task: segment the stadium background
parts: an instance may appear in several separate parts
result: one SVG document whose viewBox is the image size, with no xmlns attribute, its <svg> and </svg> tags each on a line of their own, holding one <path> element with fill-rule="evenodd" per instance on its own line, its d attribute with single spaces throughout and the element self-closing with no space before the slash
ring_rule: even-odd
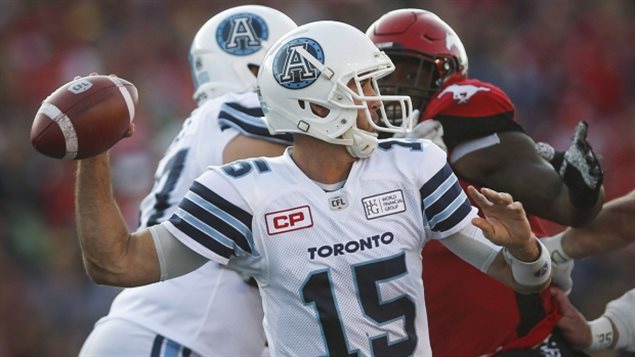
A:
<svg viewBox="0 0 635 357">
<path fill-rule="evenodd" d="M 0 356 L 74 356 L 97 318 L 106 313 L 111 299 L 119 290 L 90 283 L 82 268 L 73 220 L 73 184 L 75 163 L 48 159 L 35 153 L 29 142 L 30 125 L 39 104 L 51 91 L 76 76 L 93 72 L 114 73 L 135 83 L 141 93 L 134 137 L 120 143 L 112 152 L 115 190 L 131 229 L 137 224 L 137 204 L 150 187 L 153 167 L 182 121 L 196 105 L 191 101 L 192 86 L 187 59 L 189 45 L 200 25 L 217 12 L 245 1 L 117 0 L 0 0 Z M 627 0 L 447 1 L 320 0 L 272 1 L 260 2 L 284 11 L 299 24 L 320 19 L 342 20 L 365 30 L 372 21 L 390 9 L 415 6 L 434 11 L 454 27 L 466 47 L 470 61 L 470 75 L 503 87 L 517 106 L 519 120 L 535 138 L 550 142 L 559 150 L 567 147 L 576 122 L 583 119 L 590 123 L 590 140 L 605 166 L 608 199 L 627 193 L 635 184 L 635 2 Z M 577 262 L 572 299 L 590 319 L 599 315 L 608 300 L 635 286 L 635 244 L 622 251 Z M 593 356 L 617 356 L 613 351 Z"/>
</svg>

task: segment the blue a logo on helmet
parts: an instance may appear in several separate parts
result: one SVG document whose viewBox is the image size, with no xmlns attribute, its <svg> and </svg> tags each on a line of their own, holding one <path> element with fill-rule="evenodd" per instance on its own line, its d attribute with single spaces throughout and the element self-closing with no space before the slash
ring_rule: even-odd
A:
<svg viewBox="0 0 635 357">
<path fill-rule="evenodd" d="M 266 41 L 269 36 L 269 30 L 267 24 L 262 17 L 249 13 L 241 13 L 230 16 L 221 22 L 216 31 L 216 39 L 219 47 L 229 54 L 239 56 L 244 56 L 252 54 L 258 51 L 262 48 L 262 41 Z"/>
<path fill-rule="evenodd" d="M 321 72 L 313 65 L 305 55 L 306 53 L 324 65 L 324 53 L 321 47 L 316 41 L 309 38 L 299 38 L 290 41 L 280 48 L 273 61 L 273 74 L 277 82 L 284 87 L 290 89 L 302 89 L 307 87 L 314 83 L 318 78 Z"/>
</svg>

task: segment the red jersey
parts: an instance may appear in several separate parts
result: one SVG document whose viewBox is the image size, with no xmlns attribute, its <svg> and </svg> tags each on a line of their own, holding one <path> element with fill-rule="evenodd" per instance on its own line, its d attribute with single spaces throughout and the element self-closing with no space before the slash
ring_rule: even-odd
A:
<svg viewBox="0 0 635 357">
<path fill-rule="evenodd" d="M 557 307 L 553 302 L 548 289 L 540 294 L 522 295 L 476 269 L 453 254 L 438 241 L 426 243 L 423 253 L 423 277 L 429 323 L 430 339 L 434 357 L 465 357 L 480 356 L 515 348 L 531 348 L 543 341 L 552 331 L 559 317 Z M 460 143 L 504 131 L 523 131 L 514 118 L 515 109 L 507 95 L 495 86 L 475 80 L 464 80 L 445 85 L 431 97 L 421 118 L 440 120 L 444 129 L 444 141 L 450 151 Z M 538 236 L 545 235 L 536 217 L 529 217 L 533 232 Z M 464 189 L 471 183 L 462 181 Z"/>
</svg>

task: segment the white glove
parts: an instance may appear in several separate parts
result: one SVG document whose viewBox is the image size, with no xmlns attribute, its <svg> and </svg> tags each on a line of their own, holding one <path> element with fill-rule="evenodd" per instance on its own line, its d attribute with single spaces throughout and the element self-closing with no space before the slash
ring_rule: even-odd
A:
<svg viewBox="0 0 635 357">
<path fill-rule="evenodd" d="M 567 296 L 571 292 L 573 283 L 571 275 L 574 267 L 574 261 L 566 254 L 562 248 L 561 241 L 564 231 L 552 237 L 547 237 L 540 240 L 549 251 L 552 262 L 552 283 L 562 289 Z"/>
<path fill-rule="evenodd" d="M 431 141 L 442 149 L 446 152 L 448 151 L 446 146 L 442 138 L 444 134 L 442 124 L 436 120 L 431 119 L 429 120 L 425 120 L 415 126 L 413 130 L 409 132 L 405 133 L 401 133 L 395 134 L 395 137 L 402 138 L 414 138 L 427 139 Z M 419 114 L 419 110 L 413 111 L 413 116 L 416 112 L 417 117 Z"/>
</svg>

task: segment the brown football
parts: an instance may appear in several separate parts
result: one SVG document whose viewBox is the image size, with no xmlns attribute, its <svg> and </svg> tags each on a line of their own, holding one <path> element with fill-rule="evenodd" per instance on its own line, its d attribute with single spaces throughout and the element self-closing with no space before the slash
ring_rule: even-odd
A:
<svg viewBox="0 0 635 357">
<path fill-rule="evenodd" d="M 106 151 L 119 141 L 127 131 L 130 123 L 134 117 L 136 106 L 138 102 L 138 93 L 136 87 L 131 83 L 119 77 L 102 75 L 93 75 L 74 80 L 60 87 L 43 101 L 34 119 L 31 130 L 31 143 L 37 151 L 49 157 L 68 160 L 76 160 L 91 157 Z"/>
</svg>

